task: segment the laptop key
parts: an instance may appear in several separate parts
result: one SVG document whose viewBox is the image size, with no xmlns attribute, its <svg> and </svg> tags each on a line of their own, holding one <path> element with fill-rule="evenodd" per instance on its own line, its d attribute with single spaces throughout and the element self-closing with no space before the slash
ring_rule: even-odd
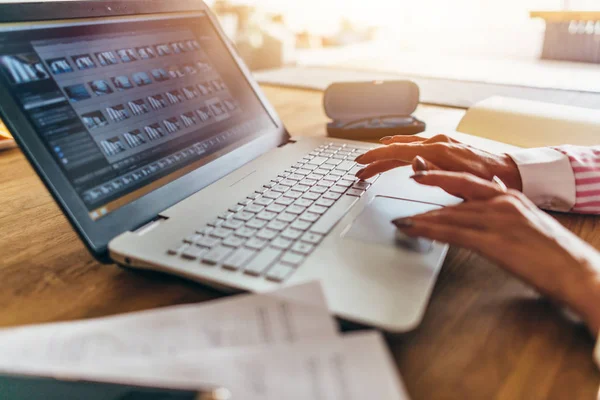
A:
<svg viewBox="0 0 600 400">
<path fill-rule="evenodd" d="M 325 213 L 321 217 L 309 230 L 310 232 L 325 235 L 330 232 L 339 221 L 359 199 L 358 197 L 348 196 L 344 196 L 339 199 L 337 203 L 333 206 Z"/>
<path fill-rule="evenodd" d="M 271 268 L 266 275 L 267 279 L 276 282 L 282 282 L 289 276 L 294 272 L 294 268 L 287 265 L 282 264 L 278 263 Z"/>
<path fill-rule="evenodd" d="M 217 219 L 208 223 L 207 225 L 211 227 L 217 227 L 224 223 L 224 220 L 222 219 L 217 218 Z"/>
<path fill-rule="evenodd" d="M 344 179 L 342 179 L 337 182 L 337 186 L 343 187 L 346 188 L 351 186 L 355 183 L 353 181 L 349 181 Z"/>
<path fill-rule="evenodd" d="M 177 255 L 185 251 L 189 246 L 189 244 L 183 243 L 185 244 L 180 244 L 172 248 L 169 248 L 166 252 L 170 255 Z"/>
<path fill-rule="evenodd" d="M 344 193 L 347 189 L 347 187 L 343 186 L 342 186 L 338 183 L 337 185 L 331 188 L 330 189 L 331 192 L 340 193 Z"/>
<path fill-rule="evenodd" d="M 319 206 L 326 207 L 331 207 L 335 202 L 334 200 L 323 198 L 318 199 L 315 204 Z"/>
<path fill-rule="evenodd" d="M 228 211 L 223 213 L 222 213 L 217 217 L 220 219 L 226 220 L 230 218 L 235 213 Z"/>
<path fill-rule="evenodd" d="M 279 198 L 283 194 L 271 190 L 263 194 L 263 197 L 275 200 Z"/>
<path fill-rule="evenodd" d="M 320 194 L 312 192 L 307 192 L 309 193 L 305 193 L 302 197 L 306 199 L 311 200 L 313 201 L 318 199 L 320 196 Z"/>
<path fill-rule="evenodd" d="M 198 234 L 205 235 L 205 236 L 210 234 L 214 229 L 215 228 L 207 226 L 202 228 L 201 228 L 196 231 Z"/>
<path fill-rule="evenodd" d="M 278 248 L 276 249 L 286 250 L 292 245 L 293 241 L 280 237 L 276 237 L 271 243 L 271 247 Z"/>
<path fill-rule="evenodd" d="M 284 194 L 284 197 L 294 199 L 296 199 L 302 196 L 302 192 L 295 190 L 295 186 L 293 189 Z"/>
<path fill-rule="evenodd" d="M 299 219 L 295 221 L 290 225 L 291 228 L 300 230 L 304 231 L 306 230 L 310 227 L 311 223 L 307 221 L 304 221 Z"/>
<path fill-rule="evenodd" d="M 327 208 L 322 206 L 317 205 L 313 205 L 306 211 L 317 214 L 322 214 L 326 212 L 327 210 Z"/>
<path fill-rule="evenodd" d="M 267 223 L 267 221 L 255 218 L 246 223 L 246 227 L 254 229 L 262 229 Z"/>
<path fill-rule="evenodd" d="M 240 220 L 232 219 L 231 219 L 224 222 L 221 227 L 224 228 L 231 229 L 235 230 L 238 229 L 244 225 L 244 222 Z"/>
<path fill-rule="evenodd" d="M 255 250 L 259 250 L 263 249 L 266 245 L 268 241 L 255 237 L 253 237 L 245 243 L 245 247 L 250 248 Z"/>
<path fill-rule="evenodd" d="M 286 207 L 282 205 L 278 204 L 272 204 L 266 208 L 266 210 L 271 212 L 278 213 L 282 212 Z"/>
<path fill-rule="evenodd" d="M 220 240 L 214 237 L 213 237 L 206 236 L 196 242 L 196 245 L 208 248 L 211 248 L 216 245 L 220 242 Z"/>
<path fill-rule="evenodd" d="M 314 246 L 311 244 L 298 241 L 292 246 L 291 251 L 297 253 L 301 254 L 306 255 L 310 254 L 314 249 Z"/>
<path fill-rule="evenodd" d="M 341 196 L 342 195 L 341 193 L 333 192 L 328 192 L 324 194 L 322 198 L 332 200 L 338 200 Z"/>
<path fill-rule="evenodd" d="M 319 234 L 308 232 L 302 236 L 300 240 L 307 243 L 315 245 L 319 243 L 322 239 L 323 237 L 324 236 Z"/>
<path fill-rule="evenodd" d="M 244 211 L 254 213 L 258 213 L 262 211 L 265 207 L 260 205 L 254 204 L 248 204 L 244 209 Z"/>
<path fill-rule="evenodd" d="M 245 248 L 240 248 L 228 257 L 223 263 L 223 268 L 231 270 L 238 270 L 242 268 L 245 264 L 257 254 L 257 252 L 253 250 Z"/>
<path fill-rule="evenodd" d="M 295 180 L 289 179 L 285 179 L 280 182 L 280 185 L 289 186 L 293 186 L 298 182 Z"/>
<path fill-rule="evenodd" d="M 299 182 L 299 184 L 308 186 L 312 186 L 316 184 L 318 180 L 319 179 L 312 179 L 306 178 Z"/>
<path fill-rule="evenodd" d="M 290 188 L 291 187 L 283 185 L 277 184 L 279 185 L 274 186 L 271 190 L 275 192 L 283 193 L 287 192 Z"/>
<path fill-rule="evenodd" d="M 281 205 L 287 206 L 293 203 L 294 202 L 294 198 L 288 197 L 283 197 L 279 199 L 274 203 Z M 291 191 L 287 193 L 289 194 Z"/>
<path fill-rule="evenodd" d="M 222 239 L 224 239 L 231 235 L 233 232 L 233 230 L 221 227 L 217 228 L 211 232 L 211 236 Z"/>
<path fill-rule="evenodd" d="M 345 194 L 349 196 L 361 197 L 365 192 L 364 190 L 352 189 L 351 189 Z"/>
<path fill-rule="evenodd" d="M 254 236 L 258 230 L 246 227 L 242 227 L 235 231 L 235 235 L 239 237 L 245 238 L 249 238 Z"/>
<path fill-rule="evenodd" d="M 270 205 L 273 201 L 273 199 L 265 198 L 266 197 L 262 197 L 257 199 L 254 201 L 254 204 L 261 206 L 266 206 Z"/>
<path fill-rule="evenodd" d="M 255 214 L 244 211 L 240 211 L 233 215 L 233 218 L 239 220 L 245 221 L 249 221 L 250 219 L 254 218 Z"/>
<path fill-rule="evenodd" d="M 239 247 L 244 244 L 245 239 L 235 236 L 236 235 L 232 235 L 225 239 L 222 243 L 222 245 L 229 247 L 235 248 Z"/>
<path fill-rule="evenodd" d="M 313 173 L 322 177 L 323 176 L 328 175 L 330 171 L 326 169 L 320 168 L 313 170 Z"/>
<path fill-rule="evenodd" d="M 185 238 L 184 241 L 185 243 L 192 244 L 203 237 L 203 235 L 199 234 L 193 234 L 195 235 L 191 235 Z"/>
<path fill-rule="evenodd" d="M 294 173 L 288 176 L 289 181 L 290 180 L 296 181 L 300 181 L 300 180 L 304 179 L 304 175 L 303 175 L 296 173 Z"/>
<path fill-rule="evenodd" d="M 312 187 L 310 191 L 316 193 L 321 194 L 325 193 L 328 189 L 328 187 L 319 185 L 320 186 L 316 186 Z"/>
<path fill-rule="evenodd" d="M 288 228 L 281 233 L 281 237 L 286 238 L 284 239 L 294 240 L 298 239 L 303 233 L 302 231 L 290 228 Z"/>
<path fill-rule="evenodd" d="M 235 213 L 241 211 L 244 207 L 244 206 L 237 204 L 229 208 L 229 211 Z"/>
<path fill-rule="evenodd" d="M 265 240 L 271 240 L 275 238 L 278 234 L 278 231 L 273 230 L 265 228 L 263 229 L 257 233 L 256 237 Z"/>
<path fill-rule="evenodd" d="M 251 200 L 255 200 L 259 198 L 260 195 L 257 193 L 253 193 L 247 196 L 247 198 Z"/>
<path fill-rule="evenodd" d="M 312 205 L 313 203 L 313 201 L 303 198 L 299 198 L 301 199 L 297 199 L 294 204 L 298 206 L 304 207 L 308 207 Z"/>
<path fill-rule="evenodd" d="M 317 214 L 312 213 L 308 212 L 306 212 L 300 216 L 300 220 L 306 221 L 311 223 L 316 221 L 318 220 L 320 216 Z"/>
<path fill-rule="evenodd" d="M 350 169 L 356 165 L 356 163 L 352 161 L 350 161 L 344 160 L 346 161 L 342 161 L 339 165 L 337 165 L 336 169 L 339 170 L 349 171 Z"/>
<path fill-rule="evenodd" d="M 267 247 L 261 251 L 258 255 L 251 260 L 249 264 L 245 266 L 244 273 L 254 276 L 259 276 L 263 274 L 281 255 L 282 251 L 271 247 Z"/>
<path fill-rule="evenodd" d="M 295 174 L 303 175 L 307 175 L 311 174 L 311 169 L 302 168 L 295 170 Z"/>
<path fill-rule="evenodd" d="M 309 164 L 316 165 L 320 165 L 324 163 L 327 159 L 326 157 L 322 157 L 318 156 L 313 158 L 307 163 Z"/>
<path fill-rule="evenodd" d="M 295 253 L 289 252 L 288 252 L 284 254 L 280 260 L 280 262 L 286 264 L 294 266 L 298 266 L 299 265 L 303 262 L 305 258 L 303 255 Z"/>
<path fill-rule="evenodd" d="M 223 246 L 216 246 L 211 250 L 205 254 L 204 254 L 202 258 L 202 262 L 208 264 L 213 265 L 219 263 L 230 254 L 232 253 L 233 249 Z"/>
<path fill-rule="evenodd" d="M 277 220 L 272 220 L 267 226 L 267 228 L 278 231 L 280 231 L 286 228 L 287 227 L 287 223 L 283 221 Z"/>
<path fill-rule="evenodd" d="M 190 260 L 194 260 L 202 257 L 205 253 L 209 251 L 208 249 L 197 246 L 190 246 L 182 252 L 181 255 L 182 258 Z"/>
<path fill-rule="evenodd" d="M 263 211 L 256 215 L 256 218 L 261 219 L 266 221 L 270 221 L 277 217 L 277 213 L 272 212 L 268 211 Z"/>
<path fill-rule="evenodd" d="M 287 223 L 289 223 L 295 220 L 297 216 L 294 214 L 293 214 L 285 212 L 283 213 L 278 215 L 277 220 L 280 221 Z"/>
<path fill-rule="evenodd" d="M 298 215 L 303 213 L 306 209 L 305 207 L 300 206 L 293 204 L 294 205 L 290 205 L 286 210 L 287 213 L 294 214 Z"/>
<path fill-rule="evenodd" d="M 367 190 L 370 186 L 371 185 L 369 182 L 363 181 L 359 181 L 354 184 L 352 188 L 354 189 L 361 190 Z"/>
</svg>

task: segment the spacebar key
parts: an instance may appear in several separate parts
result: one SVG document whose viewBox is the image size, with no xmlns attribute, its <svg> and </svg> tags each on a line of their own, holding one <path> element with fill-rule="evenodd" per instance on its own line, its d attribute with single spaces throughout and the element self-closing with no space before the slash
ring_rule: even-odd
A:
<svg viewBox="0 0 600 400">
<path fill-rule="evenodd" d="M 325 235 L 331 231 L 336 224 L 346 215 L 349 210 L 359 199 L 358 197 L 344 195 L 325 213 L 321 217 L 309 230 L 310 232 Z"/>
</svg>

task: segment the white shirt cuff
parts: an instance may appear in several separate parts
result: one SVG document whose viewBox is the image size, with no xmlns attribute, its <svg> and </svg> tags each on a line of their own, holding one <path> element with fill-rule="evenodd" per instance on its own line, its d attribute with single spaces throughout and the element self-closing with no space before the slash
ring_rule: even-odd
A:
<svg viewBox="0 0 600 400">
<path fill-rule="evenodd" d="M 600 368 L 600 337 L 599 335 L 598 340 L 595 349 L 594 354 L 594 358 L 598 367 Z"/>
<path fill-rule="evenodd" d="M 568 156 L 556 150 L 549 148 L 535 148 L 514 151 L 507 154 L 511 157 L 518 167 L 523 185 L 523 193 L 537 205 L 544 209 L 558 211 L 570 211 L 576 203 L 576 187 L 574 174 Z"/>
</svg>

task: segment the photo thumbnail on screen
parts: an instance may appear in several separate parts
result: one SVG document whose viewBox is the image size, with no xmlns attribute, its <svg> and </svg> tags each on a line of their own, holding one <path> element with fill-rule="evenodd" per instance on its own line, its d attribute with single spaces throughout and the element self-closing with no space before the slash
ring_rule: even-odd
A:
<svg viewBox="0 0 600 400">
<path fill-rule="evenodd" d="M 74 71 L 69 63 L 66 58 L 62 57 L 63 58 L 58 58 L 46 60 L 47 65 L 49 66 L 50 70 L 54 75 L 58 75 L 66 73 L 70 73 Z"/>
<path fill-rule="evenodd" d="M 86 100 L 91 98 L 91 96 L 87 90 L 84 84 L 77 84 L 65 87 L 64 86 L 64 91 L 71 102 L 78 102 Z"/>
<path fill-rule="evenodd" d="M 102 52 L 94 53 L 99 62 L 102 66 L 106 66 L 115 65 L 119 63 L 118 59 L 114 53 L 115 52 L 109 51 L 106 51 Z"/>
<path fill-rule="evenodd" d="M 0 65 L 12 84 L 22 84 L 49 79 L 50 76 L 36 53 L 27 53 L 18 55 L 4 56 L 0 56 Z"/>
<path fill-rule="evenodd" d="M 97 67 L 96 64 L 92 58 L 91 55 L 87 54 L 83 54 L 81 55 L 77 55 L 72 57 L 72 61 L 73 61 L 79 70 L 83 70 L 92 69 Z"/>
<path fill-rule="evenodd" d="M 90 130 L 96 129 L 104 126 L 108 125 L 108 122 L 104 116 L 101 111 L 96 111 L 88 113 L 81 115 L 81 118 L 86 127 Z"/>
<path fill-rule="evenodd" d="M 112 94 L 114 92 L 113 90 L 105 80 L 97 80 L 93 81 L 88 83 L 88 84 L 93 93 L 97 96 L 100 96 Z"/>
</svg>

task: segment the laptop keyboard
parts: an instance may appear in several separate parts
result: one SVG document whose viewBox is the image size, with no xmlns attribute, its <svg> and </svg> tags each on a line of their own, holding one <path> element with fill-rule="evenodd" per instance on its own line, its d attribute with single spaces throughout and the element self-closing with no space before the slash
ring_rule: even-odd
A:
<svg viewBox="0 0 600 400">
<path fill-rule="evenodd" d="M 360 167 L 354 162 L 355 158 L 370 148 L 331 143 L 319 147 L 257 190 L 226 210 L 210 223 L 198 229 L 168 251 L 170 255 L 206 265 L 218 266 L 233 272 L 241 272 L 249 277 L 262 278 L 281 283 L 291 276 L 294 272 L 315 249 L 327 234 L 368 189 L 377 178 L 372 178 L 368 181 L 360 181 L 354 176 Z"/>
</svg>

